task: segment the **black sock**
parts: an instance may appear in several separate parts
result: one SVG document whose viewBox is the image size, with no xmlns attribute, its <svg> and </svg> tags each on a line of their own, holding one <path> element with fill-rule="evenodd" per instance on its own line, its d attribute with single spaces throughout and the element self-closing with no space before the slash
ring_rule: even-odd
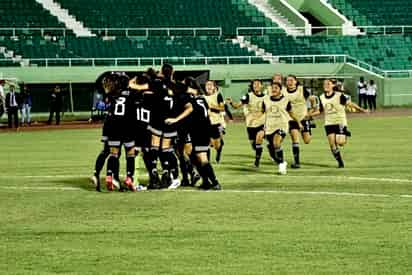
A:
<svg viewBox="0 0 412 275">
<path fill-rule="evenodd" d="M 283 150 L 282 148 L 276 148 L 275 150 L 274 148 L 275 157 L 275 161 L 279 164 L 283 162 L 284 161 L 284 157 Z"/>
<path fill-rule="evenodd" d="M 97 177 L 99 177 L 101 170 L 102 170 L 106 160 L 110 153 L 110 152 L 109 148 L 106 149 L 107 146 L 105 144 L 105 148 L 101 151 L 96 160 L 95 164 L 95 168 L 94 175 Z"/>
<path fill-rule="evenodd" d="M 219 149 L 217 151 L 216 158 L 216 162 L 218 162 L 219 163 L 221 159 L 221 154 L 223 149 L 224 143 L 223 139 L 221 139 L 221 141 Z"/>
<path fill-rule="evenodd" d="M 117 155 L 110 155 L 109 159 L 108 160 L 107 171 L 107 175 L 109 176 L 113 176 L 114 179 L 118 180 L 119 178 L 119 159 Z"/>
<path fill-rule="evenodd" d="M 184 181 L 188 181 L 189 177 L 189 173 L 187 164 L 188 162 L 183 154 L 182 153 L 179 157 L 179 164 L 182 176 L 182 180 Z"/>
<path fill-rule="evenodd" d="M 256 152 L 255 156 L 256 160 L 260 160 L 263 150 L 263 148 L 262 144 L 257 144 L 255 145 L 256 151 Z"/>
<path fill-rule="evenodd" d="M 296 164 L 300 164 L 300 159 L 299 154 L 300 152 L 299 147 L 299 143 L 294 143 L 292 144 L 292 148 L 294 159 L 294 163 Z"/>
<path fill-rule="evenodd" d="M 153 176 L 154 172 L 157 174 L 157 163 L 159 156 L 159 147 L 151 147 L 148 154 L 149 154 L 148 159 L 148 164 L 150 167 L 149 173 L 151 177 Z"/>
<path fill-rule="evenodd" d="M 270 157 L 275 161 L 276 161 L 276 157 L 275 150 L 274 146 L 272 144 L 268 144 L 267 146 L 269 153 Z"/>
<path fill-rule="evenodd" d="M 213 185 L 217 185 L 218 183 L 213 169 L 209 162 L 205 164 L 201 165 L 201 166 L 199 169 L 199 171 L 203 181 L 203 184 L 208 185 L 209 185 L 211 181 L 212 186 Z"/>
<path fill-rule="evenodd" d="M 178 179 L 179 175 L 178 163 L 177 158 L 173 150 L 170 150 L 167 155 L 168 160 L 169 164 L 169 170 L 173 178 L 174 179 Z"/>
<path fill-rule="evenodd" d="M 343 166 L 344 165 L 340 152 L 341 151 L 337 148 L 333 149 L 331 149 L 332 153 L 337 161 L 338 161 L 339 166 Z"/>
<path fill-rule="evenodd" d="M 127 177 L 129 177 L 133 180 L 135 169 L 135 156 L 127 156 L 126 159 L 126 169 Z"/>
<path fill-rule="evenodd" d="M 151 162 L 149 150 L 145 150 L 147 151 L 143 151 L 142 157 L 147 171 L 150 173 L 151 169 L 152 170 L 151 166 L 152 168 L 152 162 Z"/>
<path fill-rule="evenodd" d="M 254 140 L 251 144 L 252 150 L 254 150 L 255 152 L 256 148 L 256 143 Z"/>
</svg>

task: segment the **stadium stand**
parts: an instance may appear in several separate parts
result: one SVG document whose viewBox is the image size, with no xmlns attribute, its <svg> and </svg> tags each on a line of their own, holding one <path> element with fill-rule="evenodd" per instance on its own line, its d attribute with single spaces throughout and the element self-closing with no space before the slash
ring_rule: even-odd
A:
<svg viewBox="0 0 412 275">
<path fill-rule="evenodd" d="M 91 0 L 87 1 L 79 0 L 58 0 L 58 2 L 79 20 L 83 21 L 87 27 L 94 28 L 102 28 L 153 27 L 222 27 L 223 31 L 225 35 L 233 35 L 237 26 L 251 27 L 264 26 L 278 26 L 269 20 L 252 5 L 248 4 L 246 0 L 203 0 L 189 1 L 173 0 L 163 1 L 141 0 L 137 2 L 133 0 L 120 0 L 116 1 L 106 0 Z"/>
<path fill-rule="evenodd" d="M 64 25 L 58 21 L 56 17 L 52 16 L 48 11 L 44 10 L 42 6 L 33 0 L 15 0 L 11 1 L 0 1 L 0 27 L 10 28 L 11 27 L 64 27 Z"/>
<path fill-rule="evenodd" d="M 337 8 L 341 12 L 360 26 L 373 25 L 412 25 L 412 20 L 411 16 L 412 11 L 412 7 L 408 1 L 400 0 L 329 0 L 329 2 Z"/>
</svg>

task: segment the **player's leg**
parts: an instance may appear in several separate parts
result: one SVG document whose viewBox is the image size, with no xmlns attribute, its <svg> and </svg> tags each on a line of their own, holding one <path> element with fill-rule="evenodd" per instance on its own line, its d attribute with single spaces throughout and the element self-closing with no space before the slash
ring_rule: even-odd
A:
<svg viewBox="0 0 412 275">
<path fill-rule="evenodd" d="M 103 148 L 97 157 L 95 163 L 94 172 L 92 177 L 91 178 L 92 183 L 96 186 L 96 190 L 100 192 L 101 191 L 100 186 L 100 173 L 104 166 L 105 162 L 108 157 L 110 153 L 110 149 L 107 140 L 106 140 L 102 142 L 104 142 Z"/>
<path fill-rule="evenodd" d="M 303 128 L 301 132 L 302 138 L 305 144 L 309 144 L 310 143 L 312 138 L 311 125 L 311 121 L 309 120 L 303 120 L 302 122 Z"/>
<path fill-rule="evenodd" d="M 338 145 L 338 140 L 339 138 L 339 143 L 342 144 L 343 139 L 341 131 L 342 127 L 339 127 L 339 125 L 330 125 L 325 127 L 327 136 L 328 136 L 328 140 L 329 146 L 334 158 L 335 158 L 338 163 L 338 167 L 341 168 L 345 167 Z M 345 137 L 345 143 L 346 141 L 346 135 Z"/>
<path fill-rule="evenodd" d="M 295 169 L 300 168 L 300 149 L 299 144 L 300 140 L 299 136 L 300 136 L 300 130 L 295 128 L 290 130 L 290 134 L 292 143 L 292 149 L 294 161 L 294 163 L 290 166 Z"/>
<path fill-rule="evenodd" d="M 160 188 L 160 181 L 158 172 L 157 168 L 157 164 L 160 152 L 161 138 L 159 135 L 151 134 L 151 137 L 150 148 L 147 153 L 145 162 L 149 173 L 150 181 L 149 185 L 149 189 L 156 189 Z"/>
<path fill-rule="evenodd" d="M 126 177 L 124 181 L 124 183 L 129 190 L 132 191 L 136 191 L 136 188 L 134 183 L 135 163 L 136 153 L 134 141 L 129 141 L 131 142 L 127 142 L 124 144 L 126 152 Z"/>
<path fill-rule="evenodd" d="M 166 188 L 167 187 L 170 189 L 174 189 L 180 186 L 179 173 L 178 164 L 177 160 L 173 146 L 173 141 L 174 135 L 169 135 L 166 133 L 162 140 L 160 158 L 161 163 L 163 168 L 162 180 L 162 187 Z"/>
<path fill-rule="evenodd" d="M 201 186 L 198 187 L 201 189 L 208 190 L 212 189 L 213 190 L 221 190 L 221 186 L 218 181 L 214 172 L 213 168 L 208 160 L 207 156 L 207 152 L 208 148 L 204 148 L 196 152 L 197 159 L 199 164 L 199 171 L 200 175 L 202 178 L 202 182 Z"/>
<path fill-rule="evenodd" d="M 255 144 L 255 161 L 254 163 L 255 167 L 259 167 L 260 161 L 262 155 L 263 149 L 263 143 L 265 134 L 262 126 L 262 129 L 258 129 L 258 132 L 256 133 Z"/>
<path fill-rule="evenodd" d="M 119 159 L 121 142 L 119 141 L 109 141 L 110 150 L 110 154 L 107 165 L 106 184 L 108 191 L 112 191 L 116 188 L 120 188 L 119 171 Z"/>
</svg>

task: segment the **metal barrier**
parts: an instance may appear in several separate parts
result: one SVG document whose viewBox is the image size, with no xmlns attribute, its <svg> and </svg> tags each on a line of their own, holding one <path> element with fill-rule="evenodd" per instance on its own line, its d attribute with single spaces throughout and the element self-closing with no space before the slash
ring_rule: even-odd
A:
<svg viewBox="0 0 412 275">
<path fill-rule="evenodd" d="M 90 28 L 91 31 L 100 36 L 147 36 L 171 36 L 175 35 L 184 36 L 197 36 L 201 35 L 222 36 L 222 27 L 170 27 L 168 28 Z M 14 36 L 26 35 L 24 36 L 32 35 L 47 36 L 45 35 L 56 36 L 61 36 L 74 35 L 71 31 L 65 28 L 17 28 L 0 28 L 0 36 Z"/>
<path fill-rule="evenodd" d="M 412 25 L 385 25 L 381 26 L 356 26 L 352 27 L 342 26 L 331 26 L 315 27 L 311 27 L 312 33 L 316 33 L 316 35 L 323 35 L 327 36 L 348 33 L 344 31 L 348 28 L 353 28 L 355 27 L 361 30 L 361 34 L 375 35 L 380 34 L 378 35 L 407 34 L 412 34 Z M 236 35 L 239 36 L 262 35 L 279 34 L 287 35 L 285 29 L 280 27 L 236 27 Z M 293 27 L 286 29 L 293 31 L 299 31 L 303 36 L 307 31 L 307 27 Z"/>
</svg>

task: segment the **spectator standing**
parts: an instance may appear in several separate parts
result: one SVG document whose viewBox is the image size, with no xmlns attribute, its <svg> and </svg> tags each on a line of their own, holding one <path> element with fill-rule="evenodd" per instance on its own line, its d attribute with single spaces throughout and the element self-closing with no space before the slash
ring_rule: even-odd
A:
<svg viewBox="0 0 412 275">
<path fill-rule="evenodd" d="M 19 126 L 18 112 L 21 101 L 20 103 L 20 95 L 15 91 L 15 87 L 12 83 L 9 87 L 10 91 L 6 96 L 6 108 L 8 115 L 8 127 L 11 128 L 13 127 L 13 119 L 16 130 Z"/>
<path fill-rule="evenodd" d="M 5 111 L 5 97 L 4 88 L 5 80 L 0 80 L 0 119 Z"/>
<path fill-rule="evenodd" d="M 374 80 L 370 80 L 367 89 L 367 96 L 369 108 L 370 111 L 376 111 L 376 104 L 377 90 L 377 86 L 374 82 Z"/>
<path fill-rule="evenodd" d="M 23 127 L 26 122 L 28 126 L 29 125 L 31 124 L 31 115 L 32 99 L 30 91 L 28 89 L 27 85 L 23 85 L 23 90 L 21 94 L 21 103 L 22 101 L 21 110 L 21 123 Z"/>
<path fill-rule="evenodd" d="M 358 102 L 359 106 L 365 108 L 363 109 L 367 109 L 367 84 L 364 79 L 364 77 L 360 77 L 360 79 L 357 86 L 358 88 Z"/>
<path fill-rule="evenodd" d="M 56 85 L 51 94 L 50 95 L 50 100 L 49 107 L 50 111 L 49 118 L 47 124 L 49 125 L 51 124 L 53 119 L 54 113 L 56 114 L 56 125 L 60 125 L 60 113 L 62 108 L 63 102 L 62 92 L 61 91 L 60 86 Z"/>
</svg>

